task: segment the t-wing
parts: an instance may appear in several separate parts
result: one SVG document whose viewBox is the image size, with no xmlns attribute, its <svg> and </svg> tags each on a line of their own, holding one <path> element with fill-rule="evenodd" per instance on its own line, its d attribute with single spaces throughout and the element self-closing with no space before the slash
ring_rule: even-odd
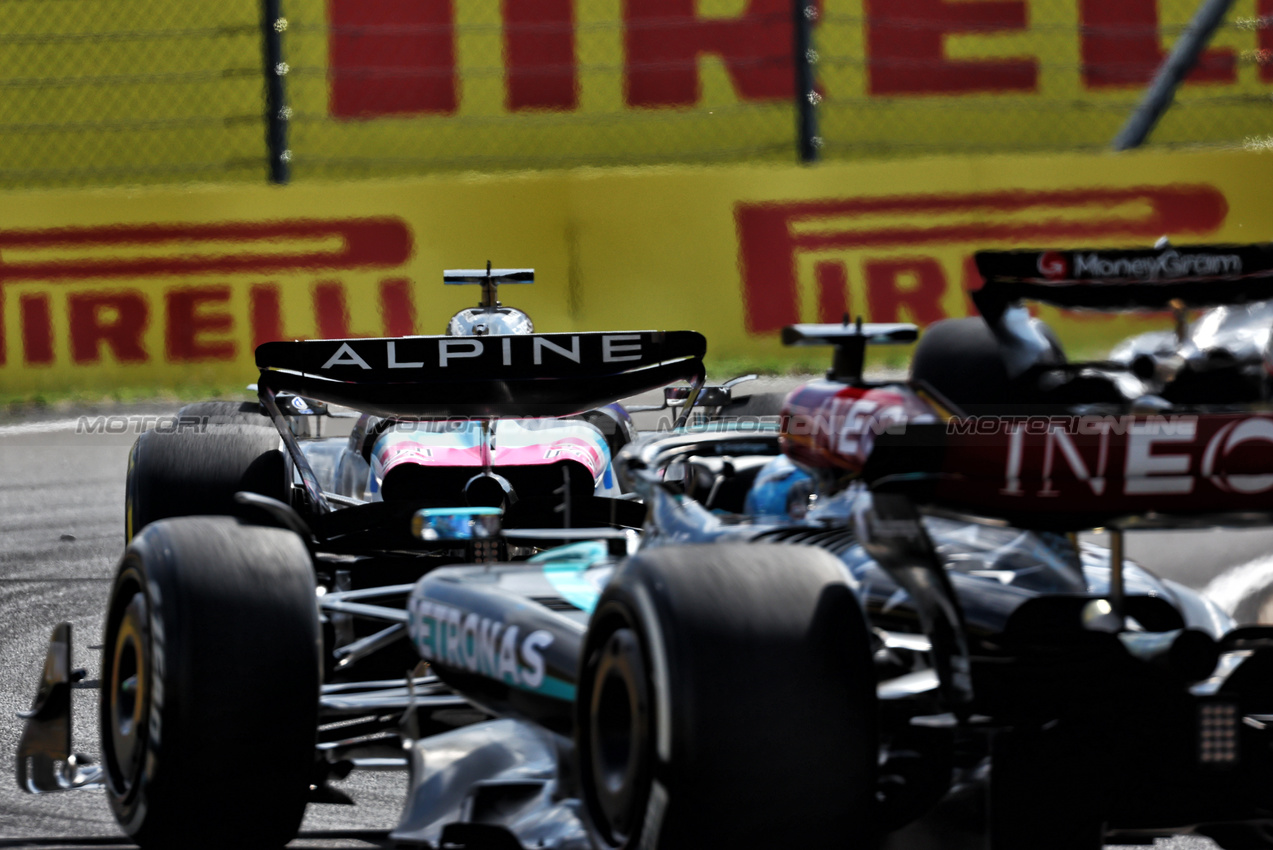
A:
<svg viewBox="0 0 1273 850">
<path fill-rule="evenodd" d="M 785 346 L 833 346 L 835 350 L 832 367 L 828 374 L 831 379 L 848 383 L 861 383 L 866 348 L 867 344 L 878 345 L 899 345 L 913 343 L 918 337 L 918 327 L 908 323 L 874 323 L 864 324 L 860 318 L 852 325 L 847 320 L 842 324 L 800 324 L 787 326 L 782 329 L 781 338 Z"/>
</svg>

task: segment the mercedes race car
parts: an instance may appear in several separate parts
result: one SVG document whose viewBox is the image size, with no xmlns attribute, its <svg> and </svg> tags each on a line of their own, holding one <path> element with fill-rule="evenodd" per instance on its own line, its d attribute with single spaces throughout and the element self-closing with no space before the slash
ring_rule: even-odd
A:
<svg viewBox="0 0 1273 850">
<path fill-rule="evenodd" d="M 919 343 L 908 381 L 874 386 L 860 377 L 864 345 L 914 340 L 913 326 L 794 326 L 783 333 L 789 343 L 835 345 L 833 370 L 790 394 L 778 435 L 707 433 L 640 441 L 620 456 L 620 471 L 642 494 L 650 511 L 639 552 L 616 567 L 596 599 L 581 656 L 573 735 L 585 822 L 595 845 L 888 846 L 949 846 L 959 828 L 978 827 L 991 848 L 1093 849 L 1184 833 L 1206 835 L 1227 850 L 1273 847 L 1273 629 L 1239 625 L 1203 596 L 1125 560 L 1123 536 L 1138 530 L 1263 525 L 1273 523 L 1273 419 L 1267 411 L 1268 375 L 1254 394 L 1233 395 L 1225 383 L 1193 384 L 1186 402 L 1168 376 L 1143 374 L 1125 362 L 1070 363 L 1055 338 L 1020 302 L 1110 310 L 1244 305 L 1273 295 L 1273 246 L 1207 246 L 1174 251 L 1095 251 L 982 253 L 976 259 L 985 284 L 973 296 L 981 316 L 934 324 Z M 762 447 L 779 457 L 757 471 L 743 503 L 687 499 L 688 485 L 717 498 Z M 1077 532 L 1103 529 L 1108 548 L 1079 542 Z"/>
<path fill-rule="evenodd" d="M 1234 304 L 1273 296 L 1273 247 L 1181 248 L 1183 274 L 1147 279 L 1156 251 L 981 253 L 980 317 L 935 324 L 918 344 L 909 380 L 876 385 L 861 375 L 865 345 L 915 341 L 913 325 L 792 326 L 787 342 L 835 347 L 832 370 L 790 394 L 779 425 L 720 421 L 636 439 L 620 452 L 614 467 L 622 489 L 640 498 L 641 528 L 587 519 L 593 527 L 502 527 L 499 506 L 379 502 L 323 509 L 324 492 L 283 422 L 278 429 L 298 476 L 289 503 L 243 492 L 241 516 L 165 518 L 138 530 L 122 560 L 110 606 L 102 674 L 102 767 L 85 766 L 69 747 L 70 635 L 59 626 L 19 756 L 19 780 L 38 791 L 103 781 L 124 831 L 145 846 L 172 843 L 179 821 L 209 824 L 208 840 L 278 846 L 293 835 L 306 802 L 337 799 L 341 772 L 405 752 L 410 779 L 395 843 L 433 848 L 934 847 L 964 827 L 987 836 L 992 850 L 1079 850 L 1185 832 L 1207 835 L 1227 850 L 1273 846 L 1273 630 L 1240 626 L 1204 597 L 1126 561 L 1123 535 L 1142 529 L 1273 523 L 1273 418 L 1256 405 L 1222 396 L 1178 404 L 1124 364 L 1069 362 L 1055 339 L 1019 302 L 1118 309 Z M 702 396 L 701 336 L 641 334 L 616 363 L 616 341 L 579 334 L 581 358 L 536 370 L 492 336 L 448 383 L 443 338 L 292 343 L 258 352 L 262 401 L 278 421 L 278 392 L 410 419 L 467 415 L 563 415 L 678 376 L 692 379 L 681 420 Z M 422 560 L 442 550 L 458 562 L 420 572 Z M 1104 529 L 1107 549 L 1080 542 L 1077 532 Z M 1094 254 L 1108 274 L 1075 273 Z M 422 363 L 405 381 L 387 363 Z M 358 669 L 386 670 L 377 682 L 350 675 Z M 1217 270 L 1215 256 L 1236 257 L 1240 267 Z"/>
</svg>

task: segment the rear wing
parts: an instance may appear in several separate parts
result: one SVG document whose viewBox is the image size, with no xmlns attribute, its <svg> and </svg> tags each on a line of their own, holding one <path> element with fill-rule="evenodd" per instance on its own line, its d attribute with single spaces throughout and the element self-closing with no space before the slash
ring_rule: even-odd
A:
<svg viewBox="0 0 1273 850">
<path fill-rule="evenodd" d="M 634 331 L 609 333 L 541 334 L 472 337 L 434 336 L 277 342 L 264 343 L 255 350 L 262 386 L 393 418 L 442 418 L 570 415 L 684 379 L 702 383 L 706 338 L 693 331 Z"/>
<path fill-rule="evenodd" d="M 1031 416 L 954 419 L 944 423 L 913 425 L 879 434 L 862 475 L 873 490 L 904 492 L 916 502 L 966 514 L 1003 519 L 1022 528 L 1067 531 L 1104 527 L 1180 527 L 1273 524 L 1273 414 L 1176 414 L 1145 416 Z"/>
<path fill-rule="evenodd" d="M 832 368 L 827 374 L 830 379 L 854 384 L 861 383 L 866 345 L 898 345 L 914 343 L 918 338 L 918 327 L 908 323 L 863 323 L 860 318 L 853 324 L 847 323 L 847 316 L 844 324 L 798 324 L 784 327 L 781 332 L 782 343 L 786 346 L 833 346 L 835 350 Z"/>
<path fill-rule="evenodd" d="M 1205 307 L 1273 299 L 1273 244 L 1245 245 L 1218 244 L 1181 247 L 1166 246 L 1150 249 L 1114 250 L 1105 249 L 990 251 L 977 252 L 974 259 L 985 284 L 972 295 L 981 313 L 993 326 L 1009 304 L 1021 300 L 1037 301 L 1060 307 L 1114 310 L 1167 309 L 1173 300 L 1191 307 Z"/>
</svg>

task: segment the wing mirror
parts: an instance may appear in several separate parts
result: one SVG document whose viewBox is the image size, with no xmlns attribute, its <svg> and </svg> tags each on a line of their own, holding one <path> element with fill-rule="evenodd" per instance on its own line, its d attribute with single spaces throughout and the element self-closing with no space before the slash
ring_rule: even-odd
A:
<svg viewBox="0 0 1273 850">
<path fill-rule="evenodd" d="M 736 385 L 759 378 L 756 374 L 747 374 L 733 379 L 721 385 L 704 387 L 698 399 L 695 403 L 695 407 L 718 407 L 728 403 L 732 400 L 732 390 Z M 682 404 L 690 398 L 694 387 L 665 387 L 664 392 L 665 406 L 672 406 Z"/>
</svg>

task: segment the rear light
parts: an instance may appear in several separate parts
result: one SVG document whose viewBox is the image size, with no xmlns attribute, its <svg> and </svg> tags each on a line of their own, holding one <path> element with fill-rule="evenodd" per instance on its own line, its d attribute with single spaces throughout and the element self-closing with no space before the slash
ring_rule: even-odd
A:
<svg viewBox="0 0 1273 850">
<path fill-rule="evenodd" d="M 1238 707 L 1234 703 L 1216 702 L 1208 702 L 1199 705 L 1199 751 L 1199 760 L 1201 764 L 1218 766 L 1235 764 L 1238 760 L 1238 731 L 1237 726 L 1239 719 Z"/>
</svg>

